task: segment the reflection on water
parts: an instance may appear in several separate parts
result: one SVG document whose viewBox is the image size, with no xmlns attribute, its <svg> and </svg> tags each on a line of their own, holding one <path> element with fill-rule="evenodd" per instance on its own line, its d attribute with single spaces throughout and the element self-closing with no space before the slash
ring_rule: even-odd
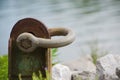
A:
<svg viewBox="0 0 120 80">
<path fill-rule="evenodd" d="M 106 50 L 109 50 L 110 53 L 119 53 L 120 51 L 119 49 L 120 45 L 119 40 L 120 42 L 120 20 L 119 22 L 120 14 L 120 8 L 119 10 L 120 4 L 119 6 L 120 2 L 119 0 L 0 0 L 0 27 L 1 25 L 0 34 L 0 53 L 7 53 L 7 48 L 9 36 L 11 30 L 14 24 L 20 19 L 27 17 L 32 17 L 37 19 L 40 20 L 45 23 L 46 26 L 50 28 L 53 27 L 57 27 L 59 26 L 72 28 L 76 33 L 76 40 L 73 44 L 66 47 L 60 48 L 58 54 L 59 52 L 59 59 L 62 61 L 69 60 L 77 58 L 83 53 L 82 51 L 84 51 L 85 55 L 87 53 L 89 53 L 89 49 L 88 44 L 96 39 L 97 39 L 99 43 L 99 47 Z"/>
</svg>

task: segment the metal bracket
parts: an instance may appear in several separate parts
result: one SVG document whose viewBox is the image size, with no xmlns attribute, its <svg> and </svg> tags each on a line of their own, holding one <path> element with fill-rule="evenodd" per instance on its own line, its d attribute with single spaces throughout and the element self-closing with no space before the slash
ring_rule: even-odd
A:
<svg viewBox="0 0 120 80">
<path fill-rule="evenodd" d="M 37 73 L 38 74 L 40 70 L 44 78 L 45 77 L 46 77 L 45 69 L 47 69 L 50 73 L 51 71 L 51 57 L 50 57 L 51 55 L 49 50 L 50 50 L 49 48 L 45 48 L 39 47 L 32 52 L 28 53 L 25 52 L 19 49 L 16 43 L 16 40 L 19 35 L 25 32 L 26 32 L 30 33 L 38 37 L 50 39 L 50 36 L 48 31 L 44 24 L 39 21 L 35 19 L 30 18 L 27 18 L 23 19 L 17 22 L 14 26 L 11 32 L 10 38 L 9 41 L 9 80 L 19 80 L 18 77 L 19 74 L 21 74 L 21 76 L 22 80 L 32 80 L 32 76 L 33 72 Z"/>
<path fill-rule="evenodd" d="M 18 77 L 21 73 L 21 76 L 22 80 L 32 80 L 32 75 L 34 71 L 38 76 L 40 71 L 42 75 L 42 77 L 46 78 L 46 69 L 51 75 L 51 59 L 50 48 L 53 48 L 65 46 L 71 43 L 75 40 L 75 35 L 73 31 L 72 33 L 72 30 L 65 28 L 55 28 L 47 29 L 44 24 L 37 20 L 32 18 L 26 18 L 17 22 L 13 28 L 11 32 L 10 38 L 9 41 L 9 80 L 19 80 L 19 77 Z M 51 36 L 59 36 L 62 35 L 65 37 L 59 39 L 53 40 L 55 39 L 51 39 Z"/>
</svg>

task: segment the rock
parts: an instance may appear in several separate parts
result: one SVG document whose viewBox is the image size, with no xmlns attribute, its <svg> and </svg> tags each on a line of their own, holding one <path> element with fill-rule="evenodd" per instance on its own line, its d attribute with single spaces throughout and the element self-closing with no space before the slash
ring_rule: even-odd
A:
<svg viewBox="0 0 120 80">
<path fill-rule="evenodd" d="M 61 64 L 57 64 L 53 66 L 52 69 L 52 80 L 71 80 L 71 73 L 70 69 L 66 66 Z"/>
<path fill-rule="evenodd" d="M 71 71 L 77 71 L 81 72 L 86 71 L 94 73 L 96 73 L 96 66 L 93 64 L 92 59 L 90 56 L 91 55 L 86 55 L 88 56 L 83 56 L 76 60 L 64 63 L 63 64 L 69 67 Z"/>
<path fill-rule="evenodd" d="M 120 80 L 120 67 L 117 67 L 116 70 L 116 74 L 119 78 Z"/>
<path fill-rule="evenodd" d="M 92 59 L 89 55 L 82 57 L 76 60 L 64 63 L 64 65 L 66 65 L 71 69 L 72 73 L 72 80 L 89 80 L 87 79 L 92 80 L 94 80 L 96 72 L 96 66 L 93 64 Z"/>
<path fill-rule="evenodd" d="M 97 60 L 97 62 L 96 67 L 97 67 L 96 71 L 99 78 L 99 80 L 119 80 L 116 74 L 116 69 L 120 64 L 119 65 L 120 58 L 116 57 L 118 56 L 114 56 L 111 54 L 109 54 Z"/>
<path fill-rule="evenodd" d="M 105 56 L 98 59 L 97 62 L 96 67 L 93 63 L 91 57 L 80 57 L 82 58 L 69 62 L 63 64 L 65 65 L 59 64 L 55 64 L 57 65 L 53 66 L 52 71 L 52 80 L 120 80 L 120 55 L 115 55 L 109 54 Z"/>
<path fill-rule="evenodd" d="M 96 76 L 96 74 L 94 73 L 89 72 L 85 71 L 81 72 L 82 73 L 78 72 L 72 74 L 72 79 L 70 80 L 95 80 Z"/>
</svg>

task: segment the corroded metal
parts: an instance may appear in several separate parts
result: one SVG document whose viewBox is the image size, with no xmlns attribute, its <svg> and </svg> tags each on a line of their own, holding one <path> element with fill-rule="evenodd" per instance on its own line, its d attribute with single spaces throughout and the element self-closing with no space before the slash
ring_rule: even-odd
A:
<svg viewBox="0 0 120 80">
<path fill-rule="evenodd" d="M 32 41 L 28 40 L 29 39 L 24 39 L 22 40 L 21 41 L 20 46 L 21 46 L 26 49 L 30 49 L 28 48 L 32 47 Z"/>
<path fill-rule="evenodd" d="M 52 28 L 50 29 L 49 30 L 49 34 L 52 36 L 64 36 L 64 37 L 57 39 L 49 39 L 41 38 L 37 37 L 30 33 L 23 33 L 18 36 L 17 40 L 17 44 L 20 49 L 26 52 L 30 52 L 34 51 L 37 47 L 52 48 L 56 48 L 65 46 L 73 42 L 75 38 L 75 35 L 73 31 L 69 29 L 65 28 Z"/>
<path fill-rule="evenodd" d="M 51 57 L 50 52 L 49 50 L 51 49 L 47 48 L 37 47 L 34 51 L 29 53 L 29 54 L 19 49 L 16 43 L 16 40 L 19 35 L 25 32 L 31 33 L 32 34 L 37 37 L 50 39 L 50 36 L 48 31 L 44 24 L 43 25 L 40 21 L 30 18 L 27 18 L 23 19 L 17 22 L 14 26 L 11 32 L 9 42 L 9 70 L 8 75 L 9 73 L 9 80 L 19 80 L 18 77 L 18 75 L 22 74 L 21 75 L 22 80 L 32 80 L 32 75 L 34 71 L 37 75 L 39 72 L 40 71 L 41 72 L 43 77 L 46 77 L 45 69 L 46 69 L 50 72 L 48 73 L 52 72 L 50 71 L 51 67 Z M 31 42 L 27 40 L 23 40 L 21 44 L 21 46 L 27 49 L 28 48 L 32 46 Z"/>
</svg>

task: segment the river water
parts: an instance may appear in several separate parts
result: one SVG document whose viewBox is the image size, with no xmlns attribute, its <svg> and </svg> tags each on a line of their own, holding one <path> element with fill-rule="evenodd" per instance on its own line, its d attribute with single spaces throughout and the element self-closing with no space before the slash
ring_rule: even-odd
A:
<svg viewBox="0 0 120 80">
<path fill-rule="evenodd" d="M 119 54 L 120 52 L 120 0 L 0 0 L 0 54 L 7 54 L 8 52 L 8 41 L 10 32 L 14 24 L 19 20 L 23 18 L 30 17 L 35 18 L 43 22 L 48 28 L 57 27 L 64 27 L 71 28 L 76 34 L 76 38 L 75 42 L 68 46 L 61 48 L 58 49 L 58 58 L 56 58 L 60 61 L 67 61 L 79 58 L 81 55 L 90 53 L 90 49 L 91 43 L 93 44 L 97 42 L 97 47 L 99 48 L 99 52 L 102 51 L 102 52 L 106 51 L 109 53 Z"/>
</svg>

